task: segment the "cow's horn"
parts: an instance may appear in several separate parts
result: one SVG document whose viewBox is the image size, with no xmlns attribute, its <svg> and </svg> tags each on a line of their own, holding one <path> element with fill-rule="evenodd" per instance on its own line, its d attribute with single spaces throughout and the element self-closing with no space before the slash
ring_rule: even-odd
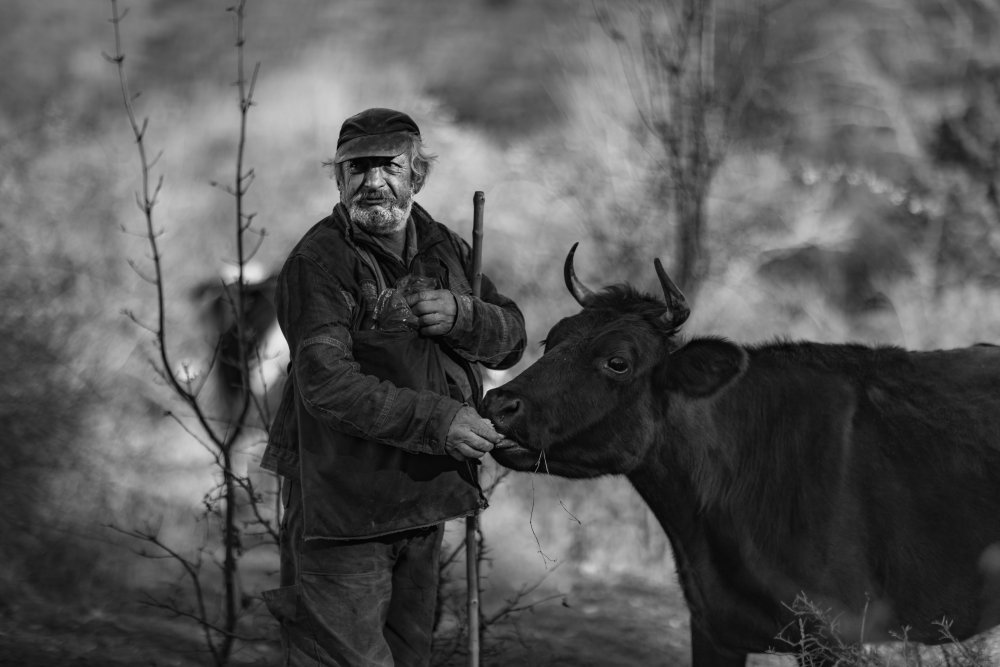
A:
<svg viewBox="0 0 1000 667">
<path fill-rule="evenodd" d="M 576 275 L 573 264 L 573 260 L 578 243 L 574 243 L 567 256 L 564 266 L 564 276 L 567 288 L 581 306 L 585 305 L 584 301 L 593 296 L 593 292 L 582 283 Z"/>
<path fill-rule="evenodd" d="M 690 309 L 683 294 L 666 273 L 659 258 L 654 258 L 654 264 L 664 295 L 668 309 L 662 317 L 663 321 L 668 327 L 675 329 L 683 324 L 690 314 Z"/>
</svg>

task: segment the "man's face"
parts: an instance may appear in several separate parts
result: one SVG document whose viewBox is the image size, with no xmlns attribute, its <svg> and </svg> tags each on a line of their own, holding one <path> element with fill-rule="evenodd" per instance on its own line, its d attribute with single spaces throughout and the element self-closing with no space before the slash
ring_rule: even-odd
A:
<svg viewBox="0 0 1000 667">
<path fill-rule="evenodd" d="M 340 200 L 348 209 L 351 219 L 370 234 L 377 236 L 388 236 L 398 232 L 404 228 L 411 209 L 414 192 L 410 162 L 408 153 L 393 157 L 367 157 L 348 160 L 341 164 Z"/>
</svg>

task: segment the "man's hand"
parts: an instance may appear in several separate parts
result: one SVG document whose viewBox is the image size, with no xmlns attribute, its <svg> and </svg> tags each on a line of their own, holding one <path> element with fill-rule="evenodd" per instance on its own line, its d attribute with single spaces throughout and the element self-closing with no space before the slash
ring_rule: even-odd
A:
<svg viewBox="0 0 1000 667">
<path fill-rule="evenodd" d="M 448 333 L 454 325 L 456 316 L 457 308 L 454 294 L 448 290 L 421 290 L 406 296 L 407 303 L 419 322 L 419 332 L 425 336 L 440 336 Z"/>
<path fill-rule="evenodd" d="M 450 426 L 445 445 L 445 449 L 448 454 L 459 461 L 471 458 L 480 459 L 498 443 L 503 440 L 503 436 L 496 431 L 490 421 L 482 417 L 472 408 L 464 405 L 457 413 Z"/>
</svg>

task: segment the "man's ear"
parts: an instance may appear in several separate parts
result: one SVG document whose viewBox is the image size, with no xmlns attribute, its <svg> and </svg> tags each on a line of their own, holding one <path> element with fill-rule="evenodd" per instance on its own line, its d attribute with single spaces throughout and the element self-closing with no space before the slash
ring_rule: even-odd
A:
<svg viewBox="0 0 1000 667">
<path fill-rule="evenodd" d="M 733 381 L 746 370 L 748 362 L 747 354 L 742 347 L 721 339 L 703 338 L 693 341 L 671 354 L 662 364 L 659 372 L 662 385 L 669 391 L 681 393 L 693 397 L 706 397 L 715 393 Z"/>
</svg>

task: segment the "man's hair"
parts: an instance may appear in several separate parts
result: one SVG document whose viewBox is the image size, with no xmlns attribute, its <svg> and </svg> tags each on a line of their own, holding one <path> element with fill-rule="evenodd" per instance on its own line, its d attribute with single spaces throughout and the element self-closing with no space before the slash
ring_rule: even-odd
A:
<svg viewBox="0 0 1000 667">
<path fill-rule="evenodd" d="M 420 136 L 415 134 L 411 136 L 408 152 L 410 161 L 412 185 L 415 191 L 419 191 L 427 181 L 433 165 L 437 161 L 437 156 L 431 153 L 424 144 Z M 342 168 L 344 163 L 338 164 L 331 158 L 322 163 L 336 181 L 338 188 L 342 189 L 344 181 Z"/>
</svg>

